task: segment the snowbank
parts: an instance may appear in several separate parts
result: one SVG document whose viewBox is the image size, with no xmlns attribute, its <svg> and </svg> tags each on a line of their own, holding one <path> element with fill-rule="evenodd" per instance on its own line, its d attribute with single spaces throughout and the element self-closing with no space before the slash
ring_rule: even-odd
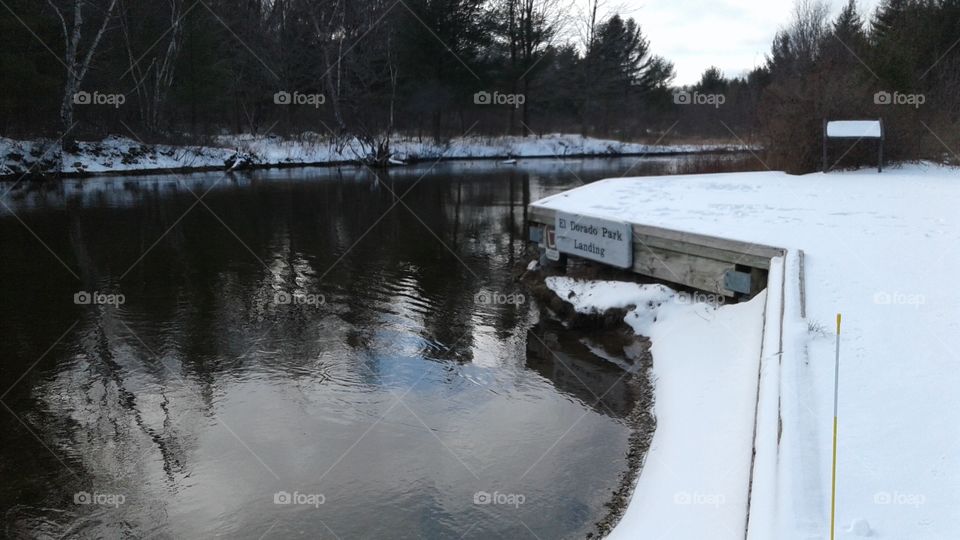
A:
<svg viewBox="0 0 960 540">
<path fill-rule="evenodd" d="M 98 142 L 79 142 L 73 147 L 65 147 L 53 141 L 19 141 L 0 137 L 0 175 L 21 175 L 27 172 L 65 173 L 70 174 L 92 174 L 117 171 L 174 170 L 225 168 L 227 159 L 235 153 L 235 149 L 200 146 L 145 145 L 128 138 L 112 136 Z M 58 164 L 57 159 L 62 155 L 62 162 Z"/>
<path fill-rule="evenodd" d="M 147 145 L 128 138 L 112 136 L 98 142 L 83 142 L 63 148 L 56 141 L 19 141 L 0 137 L 0 176 L 23 174 L 29 170 L 78 174 L 93 174 L 111 172 L 223 169 L 237 151 L 251 156 L 251 165 L 262 166 L 355 163 L 367 157 L 368 151 L 357 139 L 334 140 L 315 134 L 305 134 L 292 140 L 274 136 L 231 135 L 218 137 L 214 146 L 191 146 Z M 691 153 L 743 150 L 744 147 L 721 145 L 648 145 L 590 138 L 574 135 L 553 134 L 540 137 L 469 137 L 454 139 L 444 143 L 402 137 L 392 141 L 391 148 L 397 161 L 414 161 L 450 159 L 561 157 Z M 56 161 L 62 150 L 63 159 L 59 167 Z"/>
<path fill-rule="evenodd" d="M 960 197 L 960 170 L 920 163 L 878 173 L 869 170 L 799 176 L 770 172 L 604 180 L 538 201 L 533 204 L 571 212 L 788 248 L 784 267 L 782 352 L 779 365 L 764 373 L 762 403 L 776 403 L 775 418 L 764 412 L 759 427 L 749 538 L 828 538 L 833 394 L 834 321 L 837 311 L 844 314 L 840 376 L 837 522 L 837 538 L 945 538 L 960 537 L 957 515 L 960 504 L 960 451 L 957 352 L 960 348 L 960 289 L 951 281 L 960 266 L 960 223 L 955 206 Z M 688 457 L 680 471 L 726 446 L 743 444 L 740 436 L 730 433 L 723 443 Z M 799 251 L 805 251 L 806 319 L 800 317 Z M 631 512 L 653 503 L 646 496 L 645 477 L 641 477 Z M 657 537 L 646 530 L 650 522 L 624 520 L 623 526 L 637 523 L 636 536 Z M 700 331 L 679 330 L 694 347 L 701 345 Z M 653 474 L 673 478 L 651 459 L 646 467 Z M 733 470 L 737 482 L 745 484 L 751 480 L 746 472 Z M 713 522 L 712 514 L 705 512 L 687 517 Z M 689 386 L 677 387 L 675 392 L 690 392 Z M 716 385 L 735 384 L 723 377 Z M 677 490 L 689 489 L 677 479 Z"/>
<path fill-rule="evenodd" d="M 765 292 L 744 304 L 719 306 L 703 303 L 661 285 L 642 285 L 621 282 L 579 281 L 564 277 L 548 277 L 547 286 L 581 313 L 600 312 L 613 308 L 635 306 L 624 319 L 637 333 L 651 338 L 657 428 L 629 507 L 608 539 L 665 538 L 725 538 L 741 540 L 745 531 L 752 449 Z"/>
<path fill-rule="evenodd" d="M 678 297 L 678 293 L 662 285 L 642 285 L 629 282 L 581 281 L 561 276 L 546 277 L 545 282 L 548 288 L 573 306 L 578 313 L 601 313 L 607 310 L 632 306 L 646 306 L 648 313 L 654 313 L 662 304 Z M 643 328 L 635 328 L 639 333 Z"/>
</svg>

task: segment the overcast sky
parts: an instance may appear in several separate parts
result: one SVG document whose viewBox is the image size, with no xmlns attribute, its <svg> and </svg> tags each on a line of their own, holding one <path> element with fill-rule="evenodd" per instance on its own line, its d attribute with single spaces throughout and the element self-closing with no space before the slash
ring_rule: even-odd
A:
<svg viewBox="0 0 960 540">
<path fill-rule="evenodd" d="M 717 65 L 728 77 L 740 75 L 763 62 L 777 30 L 790 20 L 795 0 L 620 0 L 627 11 L 626 15 L 635 18 L 650 41 L 653 53 L 664 57 L 673 62 L 677 73 L 675 84 L 688 84 L 696 82 L 707 67 Z M 859 0 L 862 13 L 871 14 L 879 0 Z M 847 0 L 828 0 L 835 16 Z M 617 0 L 611 0 L 611 5 L 616 4 Z"/>
</svg>

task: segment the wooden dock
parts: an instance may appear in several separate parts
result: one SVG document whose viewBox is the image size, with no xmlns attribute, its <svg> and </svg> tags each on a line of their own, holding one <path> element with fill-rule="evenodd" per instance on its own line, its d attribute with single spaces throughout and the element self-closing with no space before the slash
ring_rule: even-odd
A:
<svg viewBox="0 0 960 540">
<path fill-rule="evenodd" d="M 785 256 L 786 249 L 667 229 L 629 222 L 632 233 L 631 247 L 632 257 L 627 268 L 638 274 L 711 293 L 736 298 L 751 298 L 766 288 L 771 258 Z M 530 229 L 530 240 L 537 243 L 547 253 L 556 249 L 552 244 L 559 226 L 557 211 L 534 203 L 528 207 L 528 222 Z M 579 256 L 572 250 L 564 250 L 560 247 L 560 256 Z M 604 260 L 592 259 L 602 264 Z M 592 220 L 600 218 L 584 217 Z"/>
</svg>

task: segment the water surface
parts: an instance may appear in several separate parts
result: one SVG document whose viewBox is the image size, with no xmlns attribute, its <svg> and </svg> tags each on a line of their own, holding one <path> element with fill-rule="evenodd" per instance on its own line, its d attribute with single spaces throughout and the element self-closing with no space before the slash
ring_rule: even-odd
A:
<svg viewBox="0 0 960 540">
<path fill-rule="evenodd" d="M 7 537 L 119 537 L 190 538 L 220 535 L 232 538 L 581 538 L 592 528 L 626 464 L 628 395 L 623 366 L 562 340 L 527 347 L 540 312 L 532 302 L 492 303 L 489 298 L 520 298 L 516 275 L 523 264 L 525 206 L 531 200 L 606 176 L 671 172 L 684 157 L 639 160 L 526 161 L 512 167 L 489 162 L 426 164 L 376 175 L 361 168 L 283 170 L 231 175 L 213 174 L 99 178 L 45 186 L 0 184 L 0 242 L 0 512 Z"/>
</svg>

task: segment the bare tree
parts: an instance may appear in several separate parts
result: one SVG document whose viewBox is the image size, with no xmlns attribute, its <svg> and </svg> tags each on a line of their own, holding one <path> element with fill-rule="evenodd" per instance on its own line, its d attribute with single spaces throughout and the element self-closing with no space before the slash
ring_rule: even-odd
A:
<svg viewBox="0 0 960 540">
<path fill-rule="evenodd" d="M 347 7 L 345 0 L 326 0 L 318 2 L 308 2 L 306 8 L 314 28 L 315 36 L 319 43 L 324 72 L 321 77 L 327 94 L 327 100 L 332 107 L 339 135 L 346 131 L 346 124 L 344 120 L 341 106 L 344 47 L 346 32 L 345 24 Z"/>
<path fill-rule="evenodd" d="M 793 18 L 788 26 L 778 32 L 774 45 L 774 55 L 782 54 L 789 68 L 797 72 L 806 70 L 816 61 L 830 30 L 829 19 L 829 5 L 822 0 L 797 0 L 794 9 Z"/>
<path fill-rule="evenodd" d="M 170 26 L 159 39 L 167 39 L 167 48 L 156 48 L 157 54 L 151 54 L 149 63 L 144 67 L 145 58 L 141 55 L 137 57 L 132 45 L 133 37 L 131 29 L 130 10 L 125 10 L 119 19 L 130 65 L 127 72 L 131 74 L 135 82 L 134 91 L 138 94 L 141 118 L 146 127 L 155 131 L 160 129 L 162 109 L 174 81 L 175 70 L 182 44 L 183 34 L 184 0 L 166 0 L 169 13 Z M 153 44 L 146 54 L 150 54 L 154 49 Z"/>
<path fill-rule="evenodd" d="M 580 8 L 576 26 L 583 57 L 590 57 L 597 44 L 597 32 L 599 27 L 609 14 L 620 10 L 616 7 L 611 7 L 606 0 L 585 0 Z M 589 120 L 585 117 L 593 107 L 595 89 L 594 85 L 593 68 L 588 62 L 583 62 L 581 66 L 583 73 L 579 74 L 583 84 L 581 109 L 581 131 L 583 135 L 587 135 Z"/>
<path fill-rule="evenodd" d="M 596 40 L 598 27 L 607 19 L 615 14 L 628 14 L 629 10 L 624 5 L 612 3 L 608 0 L 577 0 L 580 2 L 574 22 L 576 38 L 584 55 L 591 50 Z"/>
<path fill-rule="evenodd" d="M 569 6 L 566 0 L 501 0 L 500 13 L 506 19 L 504 33 L 506 38 L 511 70 L 511 91 L 514 95 L 521 91 L 528 98 L 524 101 L 522 113 L 523 134 L 529 134 L 529 111 L 531 83 L 536 78 L 536 70 L 547 53 L 547 49 L 561 32 L 565 23 L 565 14 L 569 12 Z M 510 108 L 510 131 L 515 132 L 515 108 Z"/>
<path fill-rule="evenodd" d="M 396 44 L 398 31 L 395 19 L 388 17 L 389 5 L 383 2 L 374 0 L 356 4 L 355 20 L 351 32 L 363 35 L 376 28 L 381 38 L 364 48 L 350 53 L 349 61 L 345 62 L 341 82 L 341 98 L 343 105 L 349 113 L 350 128 L 357 138 L 364 153 L 363 159 L 372 165 L 383 166 L 388 164 L 392 156 L 391 144 L 396 124 L 396 106 L 399 88 L 401 68 Z"/>
<path fill-rule="evenodd" d="M 81 56 L 81 43 L 83 36 L 84 8 L 96 4 L 88 0 L 72 0 L 72 22 L 68 27 L 67 20 L 64 15 L 65 9 L 52 0 L 47 0 L 54 11 L 59 20 L 64 40 L 64 63 L 66 71 L 66 80 L 60 110 L 61 122 L 66 130 L 73 125 L 74 109 L 74 98 L 89 70 L 98 47 L 108 27 L 118 0 L 110 0 L 101 13 L 101 22 L 100 27 L 87 47 L 86 53 Z"/>
</svg>

